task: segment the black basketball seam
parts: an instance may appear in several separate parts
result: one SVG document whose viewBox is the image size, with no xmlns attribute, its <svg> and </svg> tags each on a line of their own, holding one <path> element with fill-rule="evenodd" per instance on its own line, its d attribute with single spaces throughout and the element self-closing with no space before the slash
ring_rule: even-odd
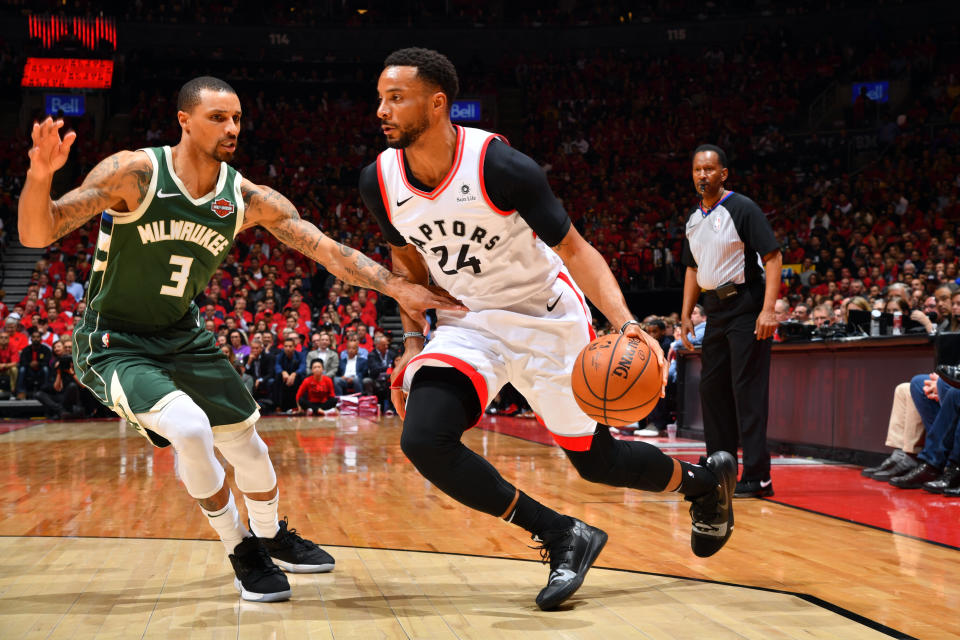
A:
<svg viewBox="0 0 960 640">
<path fill-rule="evenodd" d="M 650 362 L 650 360 L 654 355 L 652 350 L 646 342 L 640 339 L 642 346 L 646 346 L 648 350 L 649 356 L 643 366 L 634 379 L 621 395 L 614 398 L 609 398 L 609 400 L 614 401 L 618 400 L 626 395 L 636 382 L 643 374 Z"/>
<path fill-rule="evenodd" d="M 629 407 L 626 407 L 621 409 L 611 410 L 614 413 L 626 412 L 636 410 L 649 404 L 660 397 L 658 391 L 656 395 L 645 401 L 640 404 Z M 592 404 L 574 392 L 575 398 L 582 402 L 582 405 L 592 409 L 601 409 L 601 406 Z"/>
<path fill-rule="evenodd" d="M 605 377 L 603 397 L 603 413 L 604 421 L 606 424 L 607 414 L 606 406 L 607 402 L 607 393 L 609 382 L 610 371 L 613 363 L 613 359 L 612 357 L 608 359 L 608 366 Z M 623 336 L 622 332 L 617 338 L 613 345 L 611 354 L 616 353 L 619 343 Z"/>
<path fill-rule="evenodd" d="M 580 362 L 581 369 L 582 379 L 586 388 L 590 393 L 592 395 L 598 399 L 602 399 L 602 397 L 593 390 L 589 382 L 585 368 L 585 363 L 586 357 L 583 356 L 585 352 L 588 347 L 585 347 L 579 358 Z"/>
</svg>

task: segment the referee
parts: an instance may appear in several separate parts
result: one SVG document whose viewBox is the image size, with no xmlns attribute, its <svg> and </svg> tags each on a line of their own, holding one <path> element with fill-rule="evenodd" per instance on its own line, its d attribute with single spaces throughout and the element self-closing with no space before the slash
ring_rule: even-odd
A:
<svg viewBox="0 0 960 640">
<path fill-rule="evenodd" d="M 778 325 L 774 315 L 774 303 L 779 296 L 782 256 L 772 229 L 758 205 L 745 196 L 726 189 L 724 185 L 728 175 L 726 154 L 718 146 L 706 144 L 698 147 L 693 154 L 693 183 L 701 199 L 686 225 L 682 261 L 686 265 L 681 322 L 681 338 L 687 348 L 692 348 L 687 336 L 695 331 L 691 316 L 701 290 L 708 319 L 702 345 L 702 369 L 700 392 L 707 453 L 723 450 L 736 455 L 739 442 L 743 450 L 743 468 L 734 497 L 758 497 L 774 495 L 770 472 L 770 457 L 766 442 L 771 338 Z"/>
</svg>

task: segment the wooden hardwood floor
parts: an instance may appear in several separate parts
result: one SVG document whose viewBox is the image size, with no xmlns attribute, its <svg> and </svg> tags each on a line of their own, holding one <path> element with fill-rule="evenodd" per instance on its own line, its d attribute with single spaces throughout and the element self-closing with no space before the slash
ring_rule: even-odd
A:
<svg viewBox="0 0 960 640">
<path fill-rule="evenodd" d="M 173 451 L 156 449 L 117 422 L 46 423 L 0 434 L 0 637 L 285 637 L 402 637 L 739 638 L 874 638 L 896 631 L 920 638 L 960 638 L 956 612 L 960 605 L 960 551 L 760 500 L 736 501 L 736 530 L 728 546 L 712 559 L 698 559 L 690 551 L 688 506 L 677 494 L 650 494 L 589 484 L 579 478 L 559 449 L 475 428 L 464 439 L 523 490 L 553 507 L 608 530 L 611 539 L 581 590 L 563 612 L 541 613 L 532 601 L 547 575 L 525 531 L 469 510 L 436 491 L 413 468 L 399 449 L 399 422 L 340 419 L 268 418 L 259 423 L 280 478 L 282 512 L 301 533 L 328 547 L 339 562 L 333 574 L 291 576 L 295 598 L 287 604 L 257 605 L 240 601 L 232 587 L 232 574 L 212 531 L 175 476 Z M 854 620 L 824 603 L 864 618 Z"/>
</svg>

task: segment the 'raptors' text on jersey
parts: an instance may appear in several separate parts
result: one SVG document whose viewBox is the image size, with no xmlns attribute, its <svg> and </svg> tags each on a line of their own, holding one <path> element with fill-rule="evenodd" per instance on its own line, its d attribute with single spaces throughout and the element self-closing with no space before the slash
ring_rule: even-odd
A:
<svg viewBox="0 0 960 640">
<path fill-rule="evenodd" d="M 551 286 L 560 271 L 563 262 L 532 230 L 525 220 L 514 211 L 500 211 L 489 197 L 483 176 L 484 157 L 492 140 L 503 138 L 482 130 L 457 126 L 457 144 L 452 167 L 442 182 L 431 191 L 424 191 L 409 183 L 401 149 L 386 149 L 377 159 L 377 173 L 381 200 L 390 222 L 405 242 L 414 244 L 424 257 L 433 281 L 474 311 L 491 308 L 502 308 L 527 299 Z"/>
</svg>

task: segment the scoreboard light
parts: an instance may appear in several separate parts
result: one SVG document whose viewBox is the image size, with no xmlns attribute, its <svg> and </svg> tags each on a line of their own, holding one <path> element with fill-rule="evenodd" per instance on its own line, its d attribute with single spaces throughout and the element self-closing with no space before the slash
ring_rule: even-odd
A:
<svg viewBox="0 0 960 640">
<path fill-rule="evenodd" d="M 117 46 L 117 29 L 115 19 L 107 17 L 86 18 L 43 15 L 29 15 L 28 20 L 28 37 L 39 39 L 45 49 L 50 49 L 57 45 L 61 39 L 69 37 L 79 41 L 86 48 L 94 50 L 104 41 L 108 42 L 114 51 Z"/>
<path fill-rule="evenodd" d="M 112 77 L 114 65 L 112 60 L 64 58 L 41 58 L 29 57 L 26 62 L 21 87 L 87 89 L 109 89 L 112 85 Z"/>
</svg>

